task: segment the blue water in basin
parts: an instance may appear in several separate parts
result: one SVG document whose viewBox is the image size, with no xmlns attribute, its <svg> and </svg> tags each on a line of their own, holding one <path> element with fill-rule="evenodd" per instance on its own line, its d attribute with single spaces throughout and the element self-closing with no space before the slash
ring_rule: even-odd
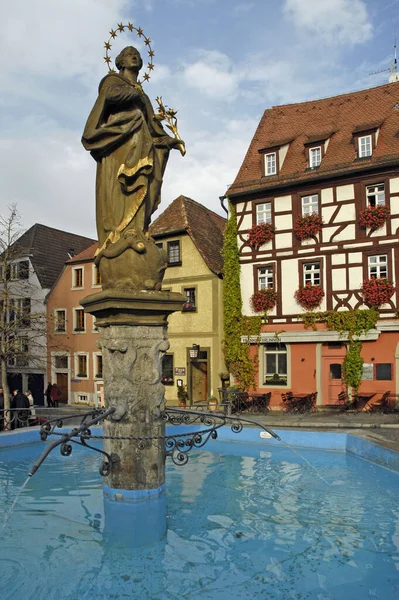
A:
<svg viewBox="0 0 399 600">
<path fill-rule="evenodd" d="M 0 535 L 0 600 L 161 600 L 198 598 L 202 600 L 266 599 L 291 600 L 398 600 L 399 593 L 399 474 L 343 452 L 300 449 L 301 453 L 327 482 L 322 481 L 311 467 L 288 448 L 216 441 L 208 444 L 206 450 L 193 452 L 186 467 L 177 467 L 167 460 L 167 536 L 161 542 L 135 549 L 110 545 L 104 535 L 104 510 L 101 478 L 98 471 L 101 458 L 95 453 L 75 446 L 71 457 L 62 457 L 58 451 L 53 452 L 24 490 L 7 525 Z M 0 505 L 4 513 L 10 507 L 31 466 L 42 450 L 42 445 L 31 444 L 0 450 Z"/>
</svg>

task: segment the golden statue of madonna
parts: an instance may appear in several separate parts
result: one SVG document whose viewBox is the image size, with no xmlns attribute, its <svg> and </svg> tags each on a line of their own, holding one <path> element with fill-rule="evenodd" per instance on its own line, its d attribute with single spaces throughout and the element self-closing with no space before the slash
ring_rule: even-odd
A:
<svg viewBox="0 0 399 600">
<path fill-rule="evenodd" d="M 144 63 L 137 49 L 130 46 L 122 50 L 114 62 L 119 72 L 112 71 L 100 81 L 98 97 L 86 123 L 82 139 L 83 146 L 89 151 L 97 163 L 96 188 L 96 218 L 99 246 L 95 260 L 99 266 L 104 288 L 139 290 L 159 290 L 166 265 L 165 255 L 154 243 L 148 232 L 152 215 L 159 205 L 163 176 L 171 148 L 177 148 L 185 154 L 184 143 L 177 134 L 175 111 L 166 109 L 158 97 L 159 110 L 155 113 L 148 97 L 144 92 L 137 76 Z M 176 136 L 171 138 L 165 131 L 161 123 L 166 118 L 169 123 L 168 127 Z M 153 68 L 152 58 L 149 67 Z M 150 78 L 146 73 L 144 79 Z"/>
</svg>

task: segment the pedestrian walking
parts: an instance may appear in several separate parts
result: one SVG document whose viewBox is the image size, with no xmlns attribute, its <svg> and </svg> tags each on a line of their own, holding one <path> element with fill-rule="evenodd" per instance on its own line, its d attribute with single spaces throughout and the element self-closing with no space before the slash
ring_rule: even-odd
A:
<svg viewBox="0 0 399 600">
<path fill-rule="evenodd" d="M 49 382 L 44 395 L 45 395 L 47 407 L 52 407 L 53 405 L 51 398 L 51 391 L 53 384 L 50 382 Z"/>
<path fill-rule="evenodd" d="M 58 402 L 61 396 L 61 391 L 59 387 L 55 384 L 53 384 L 51 388 L 50 396 L 52 404 L 52 406 L 57 407 L 58 407 Z"/>
<path fill-rule="evenodd" d="M 17 389 L 13 391 L 13 396 L 11 404 L 11 408 L 14 409 L 13 414 L 12 429 L 18 428 L 25 427 L 27 424 L 29 413 L 29 401 L 25 394 L 23 394 Z"/>
</svg>

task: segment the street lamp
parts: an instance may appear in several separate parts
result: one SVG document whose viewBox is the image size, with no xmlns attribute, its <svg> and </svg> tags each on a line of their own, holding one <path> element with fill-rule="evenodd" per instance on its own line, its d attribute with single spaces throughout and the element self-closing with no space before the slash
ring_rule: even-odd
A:
<svg viewBox="0 0 399 600">
<path fill-rule="evenodd" d="M 194 360 L 198 358 L 199 357 L 200 349 L 200 345 L 198 344 L 193 344 L 189 351 L 189 355 L 191 360 Z"/>
</svg>

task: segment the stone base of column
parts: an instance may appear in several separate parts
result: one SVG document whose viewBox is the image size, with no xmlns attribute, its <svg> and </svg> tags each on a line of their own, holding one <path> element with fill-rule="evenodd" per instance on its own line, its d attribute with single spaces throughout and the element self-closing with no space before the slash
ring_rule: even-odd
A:
<svg viewBox="0 0 399 600">
<path fill-rule="evenodd" d="M 163 539 L 166 534 L 166 504 L 165 485 L 156 489 L 139 491 L 115 489 L 104 485 L 104 494 L 105 526 L 104 532 L 106 541 L 113 547 L 120 546 L 127 548 L 134 548 L 154 543 Z"/>
<path fill-rule="evenodd" d="M 170 346 L 167 337 L 167 317 L 173 312 L 182 308 L 186 298 L 180 294 L 168 292 L 142 292 L 136 293 L 109 289 L 85 298 L 81 303 L 85 310 L 95 316 L 103 359 L 104 398 L 106 408 L 116 406 L 116 412 L 104 424 L 104 448 L 107 453 L 119 455 L 120 460 L 104 480 L 110 490 L 120 490 L 121 497 L 150 498 L 152 491 L 161 489 L 165 481 L 165 452 L 164 443 L 165 425 L 160 416 L 164 409 L 164 387 L 161 382 L 162 370 L 161 359 Z M 117 499 L 114 492 L 112 502 L 119 506 L 125 504 Z M 130 492 L 137 492 L 130 497 Z"/>
</svg>

